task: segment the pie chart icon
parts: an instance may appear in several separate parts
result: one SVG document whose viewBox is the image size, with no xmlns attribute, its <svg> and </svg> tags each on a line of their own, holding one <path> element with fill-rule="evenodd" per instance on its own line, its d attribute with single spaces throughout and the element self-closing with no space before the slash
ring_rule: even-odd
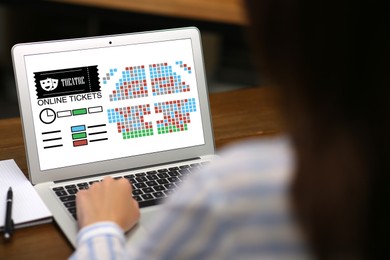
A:
<svg viewBox="0 0 390 260">
<path fill-rule="evenodd" d="M 56 118 L 56 114 L 54 110 L 49 108 L 46 108 L 41 111 L 39 116 L 41 121 L 45 124 L 50 124 L 54 122 Z"/>
</svg>

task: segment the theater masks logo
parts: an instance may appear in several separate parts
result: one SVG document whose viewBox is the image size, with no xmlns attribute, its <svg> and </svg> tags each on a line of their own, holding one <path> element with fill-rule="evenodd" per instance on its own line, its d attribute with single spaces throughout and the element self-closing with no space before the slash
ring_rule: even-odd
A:
<svg viewBox="0 0 390 260">
<path fill-rule="evenodd" d="M 46 91 L 52 91 L 56 89 L 58 85 L 58 79 L 48 78 L 44 80 L 40 80 L 40 84 L 42 89 Z"/>
</svg>

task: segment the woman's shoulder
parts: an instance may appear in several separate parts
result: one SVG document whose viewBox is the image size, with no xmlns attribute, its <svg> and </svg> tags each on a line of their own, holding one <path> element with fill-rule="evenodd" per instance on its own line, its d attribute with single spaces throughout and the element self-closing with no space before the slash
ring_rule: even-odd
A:
<svg viewBox="0 0 390 260">
<path fill-rule="evenodd" d="M 245 178 L 253 177 L 263 181 L 288 181 L 294 168 L 294 163 L 295 161 L 289 138 L 286 136 L 277 136 L 275 137 L 250 139 L 234 144 L 228 146 L 219 152 L 217 157 L 214 162 L 209 165 L 203 172 L 202 177 L 209 178 L 218 178 L 222 177 L 227 178 L 233 178 L 237 179 L 238 177 Z M 206 177 L 205 175 L 212 175 Z"/>
<path fill-rule="evenodd" d="M 230 146 L 223 149 L 214 161 L 191 175 L 188 179 L 184 181 L 180 188 L 180 200 L 185 200 L 185 195 L 192 197 L 193 193 L 197 193 L 201 192 L 206 197 L 214 197 L 213 203 L 225 201 L 238 196 L 244 196 L 256 198 L 267 192 L 284 194 L 289 185 L 294 166 L 294 159 L 289 139 L 284 136 L 278 137 L 247 140 Z"/>
</svg>

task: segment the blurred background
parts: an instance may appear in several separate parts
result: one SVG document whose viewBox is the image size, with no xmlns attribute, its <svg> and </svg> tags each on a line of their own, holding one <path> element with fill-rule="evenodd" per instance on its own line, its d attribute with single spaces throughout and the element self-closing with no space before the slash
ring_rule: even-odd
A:
<svg viewBox="0 0 390 260">
<path fill-rule="evenodd" d="M 17 1 L 0 1 L 0 118 L 14 117 L 19 115 L 18 104 L 10 52 L 13 45 L 17 43 L 36 41 L 61 39 L 101 35 L 128 33 L 152 30 L 166 29 L 178 27 L 195 26 L 201 30 L 205 63 L 209 92 L 229 91 L 240 88 L 259 86 L 262 82 L 255 72 L 255 68 L 251 58 L 246 30 L 247 21 L 241 0 L 74 0 L 40 1 Z"/>
</svg>

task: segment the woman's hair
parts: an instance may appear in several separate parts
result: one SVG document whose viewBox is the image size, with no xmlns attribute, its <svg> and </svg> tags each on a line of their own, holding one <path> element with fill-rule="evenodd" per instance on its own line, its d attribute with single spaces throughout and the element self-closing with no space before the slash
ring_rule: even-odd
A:
<svg viewBox="0 0 390 260">
<path fill-rule="evenodd" d="M 387 152 L 390 142 L 390 105 L 388 88 L 390 88 L 389 52 L 390 14 L 383 1 L 267 0 L 246 0 L 247 10 L 250 22 L 250 35 L 255 55 L 260 67 L 261 74 L 280 89 L 282 109 L 288 130 L 292 138 L 297 157 L 296 173 L 291 192 L 295 212 L 313 252 L 320 258 L 372 258 L 386 253 L 388 239 L 390 218 L 389 214 L 390 196 L 389 178 Z"/>
</svg>

